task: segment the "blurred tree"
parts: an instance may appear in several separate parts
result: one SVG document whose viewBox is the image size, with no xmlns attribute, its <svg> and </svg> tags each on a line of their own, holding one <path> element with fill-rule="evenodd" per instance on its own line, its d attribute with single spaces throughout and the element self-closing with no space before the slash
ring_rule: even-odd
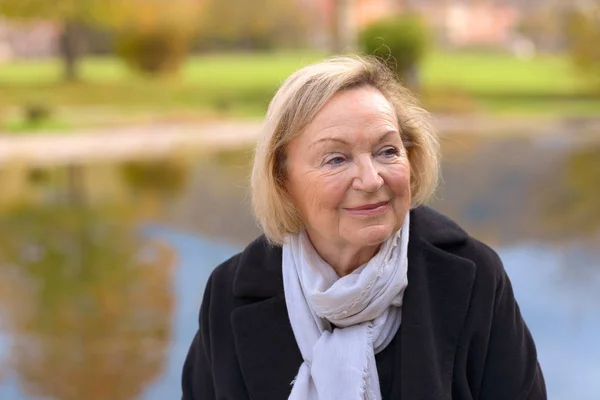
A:
<svg viewBox="0 0 600 400">
<path fill-rule="evenodd" d="M 355 27 L 352 20 L 352 9 L 355 5 L 355 0 L 330 0 L 333 1 L 334 13 L 334 20 L 332 26 L 332 53 L 342 53 L 352 51 L 356 44 L 356 34 Z"/>
<path fill-rule="evenodd" d="M 81 185 L 82 171 L 72 170 L 66 201 L 51 205 L 28 202 L 17 204 L 0 217 L 0 303 L 7 332 L 12 336 L 13 348 L 9 361 L 26 393 L 31 396 L 67 400 L 83 399 L 98 400 L 104 399 L 125 400 L 139 397 L 147 386 L 162 372 L 171 335 L 173 300 L 170 281 L 174 255 L 171 249 L 162 243 L 137 236 L 137 205 L 87 204 Z"/>
<path fill-rule="evenodd" d="M 205 4 L 198 37 L 198 47 L 203 48 L 222 50 L 224 48 L 239 48 L 248 50 L 271 49 L 280 46 L 296 46 L 304 44 L 307 40 L 308 24 L 308 13 L 301 1 L 277 0 L 265 0 L 258 2 L 253 2 L 245 0 L 205 0 Z"/>
<path fill-rule="evenodd" d="M 199 28 L 201 11 L 207 5 L 203 2 L 195 0 L 130 0 L 120 3 L 116 0 L 109 0 L 118 3 L 115 7 L 111 22 L 116 31 L 116 40 L 117 52 L 132 68 L 145 73 L 156 74 L 176 72 L 187 57 L 191 43 Z"/>
<path fill-rule="evenodd" d="M 64 77 L 68 80 L 74 80 L 78 78 L 77 62 L 79 58 L 81 48 L 80 37 L 80 30 L 83 25 L 103 24 L 112 14 L 112 0 L 29 0 L 25 1 L 5 0 L 0 0 L 0 14 L 19 20 L 34 20 L 41 19 L 54 21 L 60 24 L 61 29 L 60 44 L 59 48 L 64 67 Z"/>
<path fill-rule="evenodd" d="M 588 0 L 588 1 L 576 3 L 576 6 L 572 6 L 568 14 L 567 27 L 570 54 L 574 64 L 591 82 L 595 86 L 600 90 L 600 0 Z"/>
<path fill-rule="evenodd" d="M 24 1 L 0 0 L 0 14 L 19 20 L 32 20 L 41 19 L 55 21 L 61 25 L 60 53 L 64 66 L 64 77 L 68 80 L 78 79 L 78 62 L 82 49 L 81 39 L 86 35 L 86 26 L 115 30 L 119 33 L 117 43 L 119 52 L 128 63 L 137 69 L 151 73 L 175 70 L 181 63 L 187 54 L 187 50 L 198 25 L 198 17 L 204 2 L 195 0 L 123 0 L 30 0 Z"/>
<path fill-rule="evenodd" d="M 396 71 L 400 79 L 410 88 L 414 90 L 419 90 L 418 66 L 425 54 L 429 44 L 429 34 L 422 19 L 417 14 L 404 14 L 402 15 L 380 20 L 368 25 L 360 34 L 359 40 L 363 51 L 368 54 L 375 55 L 386 61 L 391 68 Z"/>
</svg>

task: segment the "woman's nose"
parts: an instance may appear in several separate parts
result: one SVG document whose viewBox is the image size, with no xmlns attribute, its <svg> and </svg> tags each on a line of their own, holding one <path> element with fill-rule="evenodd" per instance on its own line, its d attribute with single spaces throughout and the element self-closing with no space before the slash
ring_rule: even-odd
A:
<svg viewBox="0 0 600 400">
<path fill-rule="evenodd" d="M 370 156 L 361 159 L 357 164 L 357 174 L 353 182 L 353 189 L 371 193 L 380 189 L 383 184 L 383 179 L 379 173 L 373 160 Z"/>
</svg>

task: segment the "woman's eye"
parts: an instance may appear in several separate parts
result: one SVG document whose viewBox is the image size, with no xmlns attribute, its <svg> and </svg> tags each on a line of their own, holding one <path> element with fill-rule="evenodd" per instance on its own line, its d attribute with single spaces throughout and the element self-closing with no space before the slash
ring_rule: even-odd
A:
<svg viewBox="0 0 600 400">
<path fill-rule="evenodd" d="M 379 153 L 385 156 L 390 157 L 399 155 L 399 151 L 397 148 L 393 147 L 389 147 L 384 149 Z"/>
<path fill-rule="evenodd" d="M 345 160 L 344 158 L 340 156 L 337 156 L 330 159 L 326 162 L 326 164 L 333 165 L 338 165 L 344 162 Z"/>
</svg>

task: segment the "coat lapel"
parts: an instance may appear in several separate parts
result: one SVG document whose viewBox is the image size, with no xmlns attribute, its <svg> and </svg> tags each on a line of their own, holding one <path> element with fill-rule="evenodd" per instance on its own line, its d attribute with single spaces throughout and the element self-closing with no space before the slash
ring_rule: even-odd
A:
<svg viewBox="0 0 600 400">
<path fill-rule="evenodd" d="M 416 228 L 411 234 L 408 253 L 409 264 L 408 275 L 408 285 L 404 296 L 401 340 L 402 352 L 401 369 L 401 398 L 406 400 L 451 399 L 454 358 L 468 310 L 475 273 L 475 264 L 469 260 L 454 255 L 434 246 L 432 242 L 441 244 L 451 238 L 458 239 L 460 235 L 423 238 Z"/>
<path fill-rule="evenodd" d="M 291 388 L 291 383 L 295 377 L 303 360 L 290 324 L 283 289 L 283 282 L 281 270 L 281 247 L 270 246 L 262 236 L 250 245 L 243 253 L 234 283 L 234 293 L 238 298 L 248 299 L 249 303 L 234 310 L 231 316 L 231 321 L 239 364 L 250 399 L 263 400 L 288 398 Z"/>
<path fill-rule="evenodd" d="M 259 400 L 278 399 L 287 399 L 291 390 L 291 383 L 295 377 L 303 360 L 300 351 L 297 346 L 289 320 L 284 296 L 281 295 L 236 309 L 231 317 L 239 363 L 250 398 Z"/>
</svg>

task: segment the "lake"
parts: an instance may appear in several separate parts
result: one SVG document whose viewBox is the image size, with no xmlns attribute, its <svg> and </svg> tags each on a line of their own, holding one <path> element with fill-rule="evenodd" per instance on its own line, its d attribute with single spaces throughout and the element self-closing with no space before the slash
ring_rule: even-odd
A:
<svg viewBox="0 0 600 400">
<path fill-rule="evenodd" d="M 130 161 L 118 164 L 94 164 L 42 169 L 16 164 L 0 170 L 3 188 L 0 192 L 0 400 L 57 399 L 163 400 L 180 398 L 180 371 L 197 323 L 198 308 L 206 280 L 213 267 L 234 254 L 259 233 L 250 212 L 246 181 L 251 151 L 211 154 L 177 154 L 161 160 Z M 443 136 L 443 183 L 431 205 L 460 223 L 469 233 L 496 248 L 504 263 L 525 319 L 535 339 L 551 400 L 600 399 L 600 172 L 600 138 L 559 132 L 530 138 L 513 133 L 502 138 L 463 134 Z"/>
</svg>

